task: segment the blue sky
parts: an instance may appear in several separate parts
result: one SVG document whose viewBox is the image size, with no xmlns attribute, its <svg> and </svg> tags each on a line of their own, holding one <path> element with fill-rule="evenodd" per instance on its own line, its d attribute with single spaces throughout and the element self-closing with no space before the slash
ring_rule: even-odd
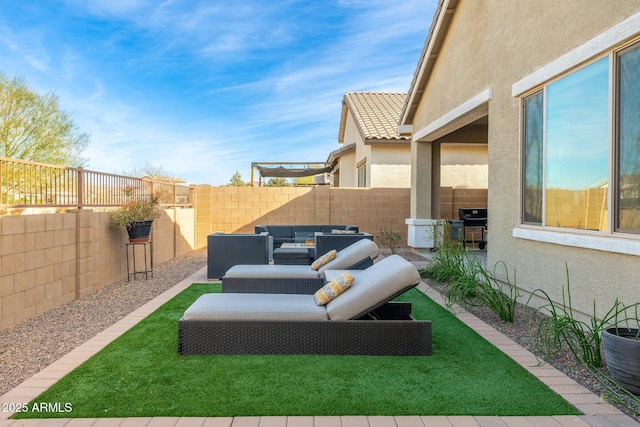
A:
<svg viewBox="0 0 640 427">
<path fill-rule="evenodd" d="M 118 173 L 151 163 L 186 179 L 190 183 L 225 184 L 236 170 L 248 181 L 252 162 L 325 161 L 330 151 L 340 148 L 337 139 L 343 93 L 350 91 L 407 91 L 438 0 L 345 0 L 323 1 L 236 0 L 224 1 L 188 0 L 4 0 L 0 2 L 0 70 L 11 77 L 20 75 L 38 93 L 54 91 L 81 131 L 89 133 L 92 141 L 84 153 L 90 170 Z"/>
</svg>

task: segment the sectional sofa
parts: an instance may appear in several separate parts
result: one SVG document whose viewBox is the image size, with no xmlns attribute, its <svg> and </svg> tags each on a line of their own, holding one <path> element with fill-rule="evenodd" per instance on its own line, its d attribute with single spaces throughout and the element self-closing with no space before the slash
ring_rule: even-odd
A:
<svg viewBox="0 0 640 427">
<path fill-rule="evenodd" d="M 284 243 L 290 243 L 295 242 L 296 233 L 305 234 L 310 239 L 314 239 L 314 232 L 330 233 L 334 230 L 340 230 L 356 232 L 360 231 L 357 225 L 331 225 L 327 224 L 309 225 L 276 224 L 274 225 L 259 225 L 255 226 L 255 233 L 259 234 L 267 231 L 272 238 L 273 236 L 273 248 L 275 249 L 280 247 Z"/>
</svg>

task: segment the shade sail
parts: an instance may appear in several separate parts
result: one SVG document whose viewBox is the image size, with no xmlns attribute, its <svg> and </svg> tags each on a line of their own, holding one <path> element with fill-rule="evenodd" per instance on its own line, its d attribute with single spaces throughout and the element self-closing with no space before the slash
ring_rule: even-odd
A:
<svg viewBox="0 0 640 427">
<path fill-rule="evenodd" d="M 318 165 L 325 165 L 318 167 L 288 167 L 282 166 L 287 163 L 278 164 L 280 166 L 266 166 L 263 164 L 254 164 L 254 166 L 259 172 L 262 177 L 277 177 L 292 178 L 312 176 L 331 172 L 337 164 L 337 160 L 331 163 L 316 163 Z M 313 165 L 314 163 L 305 163 L 305 165 Z M 295 164 L 287 164 L 291 166 Z"/>
</svg>

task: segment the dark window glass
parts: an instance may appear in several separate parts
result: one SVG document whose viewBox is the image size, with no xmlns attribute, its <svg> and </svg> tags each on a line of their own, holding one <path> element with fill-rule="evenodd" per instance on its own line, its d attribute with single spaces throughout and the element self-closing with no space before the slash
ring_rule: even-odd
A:
<svg viewBox="0 0 640 427">
<path fill-rule="evenodd" d="M 524 100 L 524 123 L 525 127 L 524 144 L 524 176 L 523 219 L 525 223 L 542 224 L 543 166 L 543 116 L 544 112 L 543 105 L 543 92 L 538 93 L 529 97 Z"/>
<path fill-rule="evenodd" d="M 618 176 L 617 196 L 616 200 L 617 210 L 616 222 L 618 230 L 636 233 L 640 231 L 640 48 L 624 51 L 619 57 L 618 76 Z"/>
</svg>

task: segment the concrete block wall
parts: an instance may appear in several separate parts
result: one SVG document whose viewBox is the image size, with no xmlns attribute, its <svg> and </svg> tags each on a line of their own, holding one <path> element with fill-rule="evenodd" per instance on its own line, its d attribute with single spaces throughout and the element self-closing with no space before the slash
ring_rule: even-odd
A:
<svg viewBox="0 0 640 427">
<path fill-rule="evenodd" d="M 108 213 L 84 210 L 65 213 L 7 216 L 0 217 L 0 329 L 5 329 L 75 299 L 92 293 L 111 283 L 127 276 L 125 244 L 128 240 L 126 231 L 115 229 L 109 225 Z M 154 264 L 158 264 L 194 249 L 194 209 L 166 210 L 154 223 L 152 231 Z"/>
<path fill-rule="evenodd" d="M 447 187 L 441 187 L 441 214 L 443 219 L 451 219 L 455 220 L 459 219 L 458 208 L 487 208 L 487 200 L 488 189 L 463 189 Z"/>
<path fill-rule="evenodd" d="M 326 206 L 317 206 L 315 197 L 319 197 L 318 204 L 323 203 L 328 196 L 323 194 L 323 190 L 318 191 L 318 187 L 216 187 L 208 185 L 198 185 L 195 190 L 196 222 L 197 248 L 206 247 L 206 236 L 214 232 L 235 233 L 254 233 L 254 225 L 265 224 L 314 224 L 329 221 L 329 215 Z"/>
<path fill-rule="evenodd" d="M 113 282 L 126 277 L 126 232 L 109 227 L 108 213 L 85 210 L 66 213 L 8 216 L 0 216 L 0 330 L 9 327 L 74 299 L 92 293 Z M 405 219 L 409 217 L 410 188 L 261 187 L 215 187 L 201 184 L 194 189 L 194 208 L 167 209 L 153 224 L 152 232 L 154 264 L 158 264 L 196 248 L 206 248 L 206 236 L 214 232 L 239 233 L 253 233 L 257 224 L 356 224 L 363 231 L 377 236 L 384 225 L 401 235 L 401 245 L 406 245 L 407 233 Z M 443 217 L 457 218 L 457 207 L 486 206 L 486 190 L 452 190 L 448 193 L 443 188 Z M 142 262 L 142 253 L 138 252 L 138 262 Z"/>
<path fill-rule="evenodd" d="M 66 217 L 62 215 L 35 215 L 31 216 L 7 216 L 0 218 L 0 329 L 6 328 L 71 300 L 76 296 L 76 283 L 75 279 L 76 267 L 76 235 L 75 216 Z"/>
<path fill-rule="evenodd" d="M 383 227 L 401 234 L 400 246 L 406 246 L 407 238 L 407 227 L 404 221 L 409 218 L 410 206 L 410 190 L 406 188 L 331 188 L 330 193 L 330 207 L 329 211 L 330 223 L 343 224 L 354 224 L 359 226 L 360 230 L 377 236 Z"/>
<path fill-rule="evenodd" d="M 53 215 L 75 217 L 76 247 L 75 260 L 77 264 L 75 273 L 76 287 L 76 297 L 82 297 L 98 290 L 104 286 L 122 277 L 122 273 L 125 269 L 120 270 L 125 255 L 124 248 L 125 239 L 122 232 L 109 226 L 108 213 L 96 213 L 89 211 L 81 211 L 79 212 Z"/>
<path fill-rule="evenodd" d="M 256 225 L 265 224 L 354 224 L 359 226 L 362 231 L 377 235 L 384 226 L 400 234 L 402 244 L 406 246 L 407 236 L 407 227 L 404 221 L 409 218 L 410 206 L 410 188 L 379 188 L 311 187 L 215 187 L 208 185 L 200 185 L 195 188 L 197 248 L 206 247 L 206 236 L 214 232 L 235 233 L 253 233 Z M 442 218 L 458 219 L 457 207 L 487 207 L 487 189 L 454 189 L 450 188 L 442 188 Z"/>
<path fill-rule="evenodd" d="M 406 227 L 403 220 L 408 217 L 409 207 L 409 189 L 372 189 L 317 187 L 216 187 L 203 185 L 196 187 L 197 233 L 197 247 L 206 247 L 206 236 L 214 232 L 237 233 L 253 233 L 255 225 L 266 224 L 354 224 L 359 226 L 361 230 L 376 235 L 383 224 L 400 233 L 406 242 Z"/>
<path fill-rule="evenodd" d="M 153 242 L 153 251 L 154 263 L 158 264 L 169 260 L 175 257 L 186 253 L 194 249 L 195 212 L 195 208 L 170 208 L 168 209 L 163 209 L 162 215 L 153 222 L 151 238 Z M 121 245 L 124 245 L 128 239 L 126 234 L 123 230 L 122 234 L 124 238 Z"/>
</svg>

